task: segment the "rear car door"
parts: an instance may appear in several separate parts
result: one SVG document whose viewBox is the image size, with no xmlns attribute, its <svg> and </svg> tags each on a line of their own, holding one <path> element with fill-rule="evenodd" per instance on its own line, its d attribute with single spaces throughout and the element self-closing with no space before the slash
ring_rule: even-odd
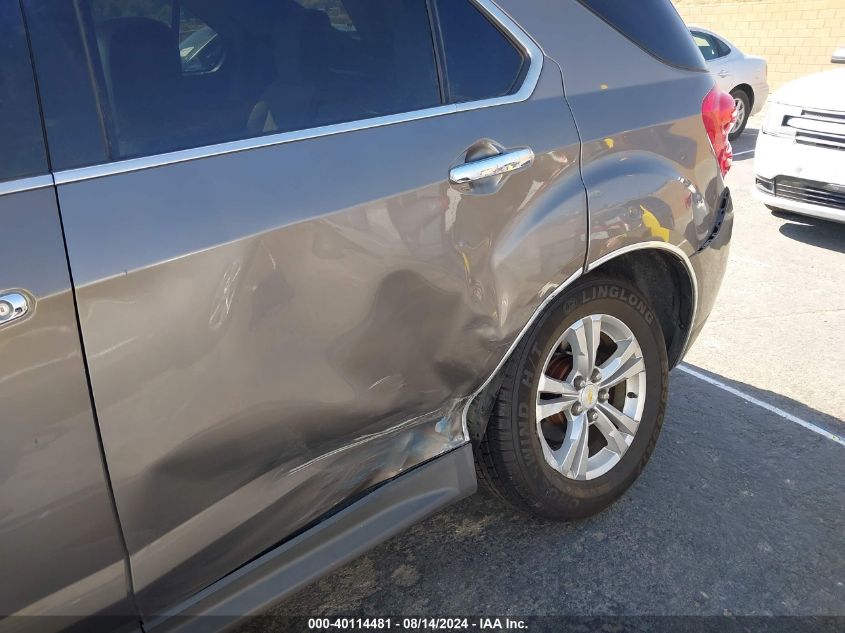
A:
<svg viewBox="0 0 845 633">
<path fill-rule="evenodd" d="M 0 2 L 0 188 L 0 451 L 0 630 L 39 631 L 59 630 L 78 622 L 83 631 L 112 630 L 138 619 L 128 597 L 125 555 L 109 494 L 88 388 L 55 191 L 49 170 L 26 35 L 18 2 Z"/>
<path fill-rule="evenodd" d="M 745 79 L 742 76 L 742 69 L 740 65 L 742 60 L 741 56 L 736 50 L 732 50 L 724 41 L 714 35 L 709 35 L 718 56 L 713 62 L 713 73 L 716 77 L 717 83 L 724 91 L 729 92 L 739 83 L 744 83 Z"/>
<path fill-rule="evenodd" d="M 692 31 L 693 38 L 705 59 L 709 70 L 714 77 L 718 86 L 725 92 L 729 92 L 735 85 L 734 72 L 730 56 L 730 50 L 726 44 L 711 34 L 700 31 Z"/>
<path fill-rule="evenodd" d="M 587 204 L 578 169 L 579 139 L 563 94 L 560 69 L 489 0 L 252 0 L 148 0 L 25 0 L 93 391 L 140 608 L 147 618 L 217 580 L 358 494 L 468 441 L 462 421 L 463 405 L 492 372 L 544 297 L 584 266 Z M 217 52 L 197 60 L 193 48 L 212 33 Z"/>
</svg>

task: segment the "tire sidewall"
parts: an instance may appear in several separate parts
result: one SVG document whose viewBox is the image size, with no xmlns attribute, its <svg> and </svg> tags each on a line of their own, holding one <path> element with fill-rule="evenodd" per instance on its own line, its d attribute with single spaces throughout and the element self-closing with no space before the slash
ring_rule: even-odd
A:
<svg viewBox="0 0 845 633">
<path fill-rule="evenodd" d="M 555 506 L 568 518 L 592 514 L 624 492 L 638 475 L 648 458 L 659 433 L 666 397 L 668 366 L 662 332 L 658 319 L 640 293 L 627 284 L 603 279 L 578 285 L 559 299 L 531 335 L 524 350 L 516 376 L 514 408 L 512 414 L 519 432 L 517 456 L 522 471 L 529 475 L 523 483 L 531 497 L 544 498 Z M 594 480 L 578 481 L 567 478 L 555 470 L 546 462 L 537 428 L 535 406 L 538 386 L 545 362 L 553 347 L 565 330 L 578 320 L 592 314 L 606 314 L 620 319 L 634 334 L 642 350 L 646 373 L 646 401 L 638 430 L 631 445 L 619 462 L 608 472 Z"/>
</svg>

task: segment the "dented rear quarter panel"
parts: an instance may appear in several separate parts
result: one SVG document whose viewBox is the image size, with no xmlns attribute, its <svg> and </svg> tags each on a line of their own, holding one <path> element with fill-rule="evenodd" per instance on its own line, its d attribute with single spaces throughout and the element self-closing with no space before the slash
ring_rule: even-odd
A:
<svg viewBox="0 0 845 633">
<path fill-rule="evenodd" d="M 590 226 L 588 265 L 625 246 L 651 241 L 669 243 L 691 256 L 712 232 L 720 194 L 724 186 L 701 117 L 701 103 L 714 84 L 709 73 L 677 69 L 657 60 L 574 0 L 542 3 L 501 0 L 503 7 L 532 34 L 546 52 L 562 69 L 567 100 L 572 110 L 582 139 L 582 173 L 588 195 Z"/>
<path fill-rule="evenodd" d="M 588 269 L 631 247 L 668 245 L 677 257 L 677 248 L 690 261 L 683 266 L 691 274 L 697 308 L 688 327 L 687 349 L 708 317 L 726 268 L 733 218 L 726 219 L 715 242 L 703 254 L 698 252 L 713 232 L 721 196 L 725 186 L 701 117 L 702 101 L 715 84 L 709 73 L 678 69 L 656 59 L 575 0 L 560 2 L 522 2 L 518 0 L 499 0 L 504 9 L 529 31 L 546 53 L 560 65 L 564 80 L 566 97 L 575 118 L 582 141 L 581 170 L 588 197 L 590 235 L 587 262 Z"/>
</svg>

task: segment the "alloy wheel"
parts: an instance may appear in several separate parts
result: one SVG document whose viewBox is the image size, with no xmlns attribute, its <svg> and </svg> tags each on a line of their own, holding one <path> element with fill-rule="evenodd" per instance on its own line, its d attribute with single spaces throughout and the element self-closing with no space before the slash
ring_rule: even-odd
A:
<svg viewBox="0 0 845 633">
<path fill-rule="evenodd" d="M 545 360 L 536 395 L 536 418 L 537 430 L 546 462 L 563 476 L 574 480 L 590 480 L 605 474 L 617 464 L 633 442 L 643 414 L 646 394 L 646 371 L 641 348 L 631 329 L 617 318 L 604 314 L 594 314 L 581 319 L 570 325 L 560 337 Z"/>
<path fill-rule="evenodd" d="M 735 104 L 735 111 L 736 115 L 734 123 L 731 129 L 731 134 L 742 128 L 744 124 L 745 119 L 746 115 L 746 109 L 745 104 L 743 100 L 738 98 L 734 98 Z"/>
</svg>

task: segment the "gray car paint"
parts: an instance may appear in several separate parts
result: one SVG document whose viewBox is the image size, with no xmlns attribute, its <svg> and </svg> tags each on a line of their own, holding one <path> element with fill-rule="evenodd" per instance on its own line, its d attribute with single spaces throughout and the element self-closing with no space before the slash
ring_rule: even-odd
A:
<svg viewBox="0 0 845 633">
<path fill-rule="evenodd" d="M 545 295 L 583 266 L 586 241 L 586 203 L 578 168 L 579 141 L 555 64 L 548 64 L 530 101 L 318 138 L 62 185 L 58 189 L 95 401 L 114 490 L 130 554 L 135 589 L 142 612 L 148 616 L 210 584 L 352 496 L 465 442 L 461 416 L 464 400 L 488 376 Z M 466 152 L 488 138 L 506 148 L 530 146 L 537 156 L 532 167 L 507 179 L 493 196 L 462 193 L 448 184 L 449 168 L 461 163 Z"/>
<path fill-rule="evenodd" d="M 669 68 L 651 57 L 573 1 L 548 3 L 501 0 L 500 4 L 538 40 L 548 56 L 539 87 L 530 101 L 61 185 L 59 193 L 97 409 L 141 607 L 148 616 L 206 586 L 371 487 L 466 442 L 460 418 L 468 397 L 488 378 L 543 301 L 579 272 L 627 247 L 662 241 L 691 256 L 699 297 L 693 336 L 706 318 L 725 268 L 730 218 L 711 247 L 693 255 L 710 234 L 722 184 L 700 117 L 701 100 L 712 85 L 706 75 Z M 44 374 L 69 403 L 85 388 L 79 348 L 71 345 L 73 306 L 67 282 L 51 295 L 13 268 L 9 287 L 27 287 L 37 295 L 40 307 L 27 321 L 0 332 L 0 345 L 54 313 L 45 331 L 66 333 L 56 346 L 66 367 L 76 358 L 75 369 Z M 510 177 L 493 197 L 459 194 L 445 179 L 471 146 L 486 138 L 509 148 L 531 146 L 538 158 L 530 171 Z M 118 599 L 120 549 L 104 488 L 73 518 L 71 533 L 97 520 L 103 536 L 97 555 L 105 588 L 90 612 Z M 84 469 L 87 492 L 104 487 L 101 467 L 90 409 L 73 417 L 89 425 L 66 423 L 54 402 L 57 425 L 87 439 L 53 459 L 70 486 Z M 45 368 L 59 367 L 52 348 L 43 350 Z M 85 566 L 71 559 L 66 567 L 85 580 Z M 20 552 L 30 551 L 35 540 L 20 537 Z M 33 567 L 32 587 L 43 581 Z M 31 450 L 22 444 L 12 461 Z M 67 476 L 58 466 L 80 468 Z"/>
<path fill-rule="evenodd" d="M 727 269 L 734 218 L 733 209 L 727 215 L 713 242 L 692 257 L 691 261 L 697 281 L 699 290 L 699 306 L 695 321 L 692 325 L 688 347 L 697 339 L 711 313 Z"/>
<path fill-rule="evenodd" d="M 702 101 L 715 84 L 708 73 L 676 69 L 654 58 L 575 1 L 544 3 L 501 0 L 499 4 L 537 40 L 548 56 L 556 60 L 562 68 L 567 98 L 582 138 L 582 172 L 589 199 L 590 231 L 588 265 L 632 245 L 656 241 L 676 246 L 686 255 L 692 257 L 713 231 L 719 199 L 724 187 L 701 116 Z M 693 329 L 698 331 L 707 317 L 719 286 L 715 284 L 700 284 L 699 308 Z M 724 268 L 724 264 L 713 269 L 720 281 Z M 730 239 L 731 224 L 724 226 L 726 242 Z"/>
<path fill-rule="evenodd" d="M 108 620 L 108 631 L 120 624 L 120 614 L 133 618 L 135 610 L 129 602 L 125 558 L 107 487 L 85 373 L 54 188 L 48 187 L 0 196 L 0 224 L 3 228 L 3 263 L 0 267 L 0 294 L 11 288 L 26 290 L 34 308 L 25 319 L 0 327 L 0 530 L 0 565 L 4 577 L 0 594 L 0 616 L 46 616 L 0 619 L 0 631 L 54 631 L 92 614 L 117 616 Z M 89 622 L 85 628 L 94 631 L 107 622 Z"/>
<path fill-rule="evenodd" d="M 329 571 L 357 557 L 384 540 L 419 522 L 432 513 L 476 491 L 477 487 L 472 446 L 465 444 L 417 467 L 350 504 L 314 526 L 251 562 L 212 586 L 172 609 L 160 619 L 145 623 L 146 630 L 164 633 L 208 633 L 209 629 L 224 629 L 247 615 L 260 614 L 282 598 L 293 594 Z"/>
</svg>

